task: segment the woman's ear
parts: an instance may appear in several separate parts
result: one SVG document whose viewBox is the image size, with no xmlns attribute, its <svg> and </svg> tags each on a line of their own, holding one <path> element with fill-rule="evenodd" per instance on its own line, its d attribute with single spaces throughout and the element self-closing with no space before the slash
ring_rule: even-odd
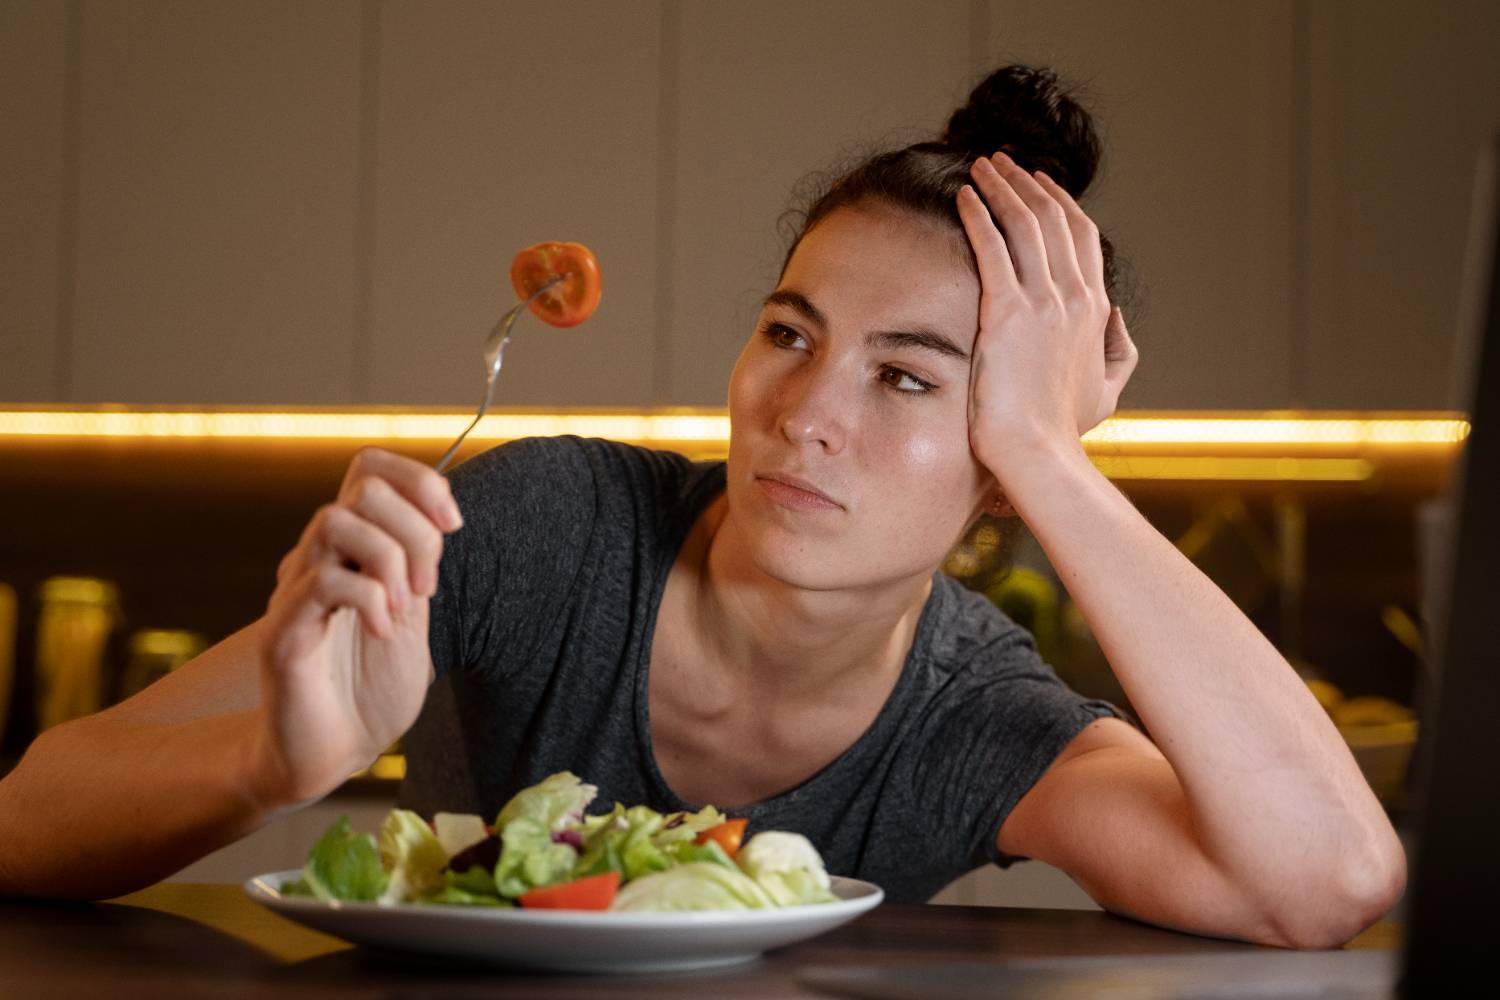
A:
<svg viewBox="0 0 1500 1000">
<path fill-rule="evenodd" d="M 996 485 L 990 498 L 987 502 L 984 511 L 989 516 L 1001 518 L 1016 517 L 1017 513 L 1001 489 Z"/>
</svg>

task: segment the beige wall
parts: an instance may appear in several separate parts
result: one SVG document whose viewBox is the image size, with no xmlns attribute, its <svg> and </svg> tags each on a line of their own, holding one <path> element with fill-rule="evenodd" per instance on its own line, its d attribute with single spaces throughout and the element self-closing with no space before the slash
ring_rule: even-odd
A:
<svg viewBox="0 0 1500 1000">
<path fill-rule="evenodd" d="M 775 225 L 796 179 L 865 145 L 931 134 L 984 69 L 1010 57 L 1054 66 L 1083 82 L 1108 134 L 1110 157 L 1092 210 L 1140 273 L 1147 293 L 1135 327 L 1145 358 L 1125 405 L 1164 407 L 1444 407 L 1472 158 L 1487 128 L 1500 120 L 1500 6 L 1484 0 L 1427 5 L 1359 0 L 1112 2 L 1005 0 L 732 3 L 600 0 L 562 5 L 354 0 L 0 0 L 0 199 L 6 238 L 0 250 L 0 401 L 472 404 L 480 391 L 479 340 L 510 297 L 505 274 L 514 249 L 545 238 L 582 239 L 600 254 L 607 292 L 595 321 L 573 332 L 523 326 L 500 389 L 501 405 L 721 404 L 728 370 L 783 250 Z"/>
</svg>

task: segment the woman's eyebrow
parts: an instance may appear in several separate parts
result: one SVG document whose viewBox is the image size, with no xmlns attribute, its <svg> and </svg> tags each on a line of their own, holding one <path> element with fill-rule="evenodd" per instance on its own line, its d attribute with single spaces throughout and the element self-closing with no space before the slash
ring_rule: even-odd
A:
<svg viewBox="0 0 1500 1000">
<path fill-rule="evenodd" d="M 807 320 L 815 325 L 826 329 L 827 325 L 826 318 L 803 294 L 789 289 L 778 289 L 769 294 L 764 300 L 763 305 L 779 304 L 788 307 L 804 316 Z"/>
<path fill-rule="evenodd" d="M 950 338 L 932 329 L 920 327 L 908 330 L 877 331 L 866 336 L 866 344 L 871 347 L 889 349 L 916 348 L 955 358 L 967 363 L 970 359 L 969 353 L 959 346 Z M 816 326 L 826 329 L 828 324 L 822 312 L 802 293 L 789 289 L 779 289 L 766 296 L 764 305 L 776 304 L 791 308 Z"/>
</svg>

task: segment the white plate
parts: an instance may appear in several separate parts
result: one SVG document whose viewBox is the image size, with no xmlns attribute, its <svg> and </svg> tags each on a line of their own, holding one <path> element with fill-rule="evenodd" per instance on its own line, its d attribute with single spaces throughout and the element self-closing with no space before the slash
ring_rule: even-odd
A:
<svg viewBox="0 0 1500 1000">
<path fill-rule="evenodd" d="M 265 874 L 243 883 L 248 897 L 291 920 L 358 944 L 483 960 L 516 967 L 575 972 L 610 972 L 697 969 L 748 961 L 767 950 L 809 939 L 847 922 L 877 906 L 885 896 L 879 886 L 852 878 L 831 877 L 836 902 L 762 910 L 668 913 L 549 911 L 444 905 L 382 905 L 360 902 L 330 902 L 281 894 L 280 887 L 301 877 L 300 869 Z"/>
</svg>

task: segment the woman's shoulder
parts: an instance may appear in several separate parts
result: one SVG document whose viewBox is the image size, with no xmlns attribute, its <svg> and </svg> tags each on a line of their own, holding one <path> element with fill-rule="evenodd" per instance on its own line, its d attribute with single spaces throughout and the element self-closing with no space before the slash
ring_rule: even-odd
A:
<svg viewBox="0 0 1500 1000">
<path fill-rule="evenodd" d="M 722 462 L 696 462 L 681 454 L 608 439 L 563 435 L 514 439 L 492 448 L 459 465 L 452 474 L 453 490 L 467 519 L 471 510 L 540 514 L 566 518 L 568 509 L 576 509 L 580 516 L 662 514 L 693 506 L 700 496 L 722 483 Z"/>
</svg>

